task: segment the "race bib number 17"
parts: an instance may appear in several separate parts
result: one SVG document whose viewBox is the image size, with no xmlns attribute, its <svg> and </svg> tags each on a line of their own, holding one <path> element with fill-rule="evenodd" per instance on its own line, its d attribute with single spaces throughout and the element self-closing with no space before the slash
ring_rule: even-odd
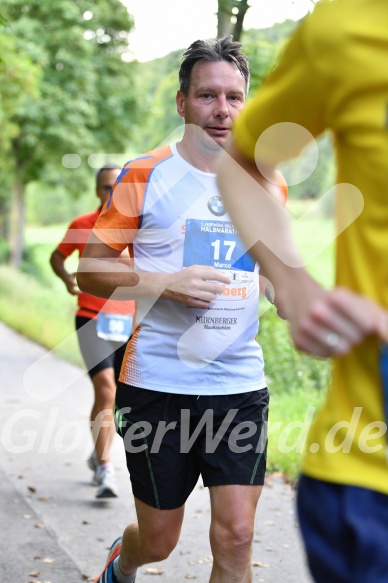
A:
<svg viewBox="0 0 388 583">
<path fill-rule="evenodd" d="M 188 267 L 192 265 L 205 265 L 226 271 L 246 272 L 246 275 L 254 272 L 255 265 L 255 261 L 246 251 L 231 222 L 216 221 L 210 220 L 187 219 L 186 224 L 184 247 L 183 267 Z"/>
</svg>

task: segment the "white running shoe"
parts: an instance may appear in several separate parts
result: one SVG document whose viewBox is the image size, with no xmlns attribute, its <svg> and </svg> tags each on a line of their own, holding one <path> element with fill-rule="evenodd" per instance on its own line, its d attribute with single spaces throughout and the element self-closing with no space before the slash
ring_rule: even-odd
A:
<svg viewBox="0 0 388 583">
<path fill-rule="evenodd" d="M 117 497 L 118 493 L 115 478 L 115 474 L 114 469 L 112 465 L 107 465 L 109 466 L 103 467 L 99 466 L 94 474 L 93 483 L 98 486 L 96 498 L 106 498 Z"/>
</svg>

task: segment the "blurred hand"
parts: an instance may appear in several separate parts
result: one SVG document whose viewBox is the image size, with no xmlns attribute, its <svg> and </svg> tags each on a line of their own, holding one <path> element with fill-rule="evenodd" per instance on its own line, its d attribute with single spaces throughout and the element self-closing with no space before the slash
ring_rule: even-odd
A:
<svg viewBox="0 0 388 583">
<path fill-rule="evenodd" d="M 322 357 L 346 355 L 353 346 L 363 341 L 367 336 L 374 335 L 383 341 L 388 341 L 388 312 L 371 300 L 343 288 L 335 288 L 330 291 L 324 291 L 317 284 L 315 290 L 311 289 L 308 293 L 299 293 L 298 307 L 294 310 L 289 310 L 288 319 L 290 323 L 291 336 L 296 348 L 310 354 Z"/>
</svg>

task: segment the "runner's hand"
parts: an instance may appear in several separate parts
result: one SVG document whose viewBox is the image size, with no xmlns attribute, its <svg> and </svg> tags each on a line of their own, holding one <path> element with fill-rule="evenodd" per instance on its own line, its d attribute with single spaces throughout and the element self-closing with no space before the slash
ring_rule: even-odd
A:
<svg viewBox="0 0 388 583">
<path fill-rule="evenodd" d="M 66 287 L 68 291 L 71 295 L 78 295 L 81 293 L 78 287 L 76 277 L 76 273 L 73 273 L 68 275 L 68 277 L 65 282 Z"/>
<path fill-rule="evenodd" d="M 166 288 L 162 295 L 162 299 L 166 299 L 192 307 L 205 309 L 210 307 L 211 302 L 215 300 L 217 296 L 223 293 L 223 284 L 230 284 L 230 278 L 221 271 L 209 266 L 204 266 L 194 265 L 168 276 Z"/>
<path fill-rule="evenodd" d="M 343 288 L 334 288 L 333 290 L 322 292 L 314 298 L 304 298 L 304 305 L 303 310 L 297 310 L 290 317 L 291 335 L 295 345 L 298 349 L 311 354 L 323 357 L 332 356 L 339 356 L 347 354 L 353 347 L 361 342 L 368 336 L 375 335 L 379 340 L 388 341 L 388 312 L 370 299 Z"/>
</svg>

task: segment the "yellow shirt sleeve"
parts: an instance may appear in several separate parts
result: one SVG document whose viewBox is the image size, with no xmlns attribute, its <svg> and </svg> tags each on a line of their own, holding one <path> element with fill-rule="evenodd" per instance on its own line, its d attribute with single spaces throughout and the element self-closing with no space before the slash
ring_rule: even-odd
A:
<svg viewBox="0 0 388 583">
<path fill-rule="evenodd" d="M 258 160 L 265 164 L 274 165 L 298 155 L 311 138 L 321 133 L 325 128 L 325 85 L 327 81 L 320 70 L 315 55 L 319 50 L 315 42 L 311 44 L 310 15 L 305 19 L 285 46 L 277 65 L 265 80 L 263 84 L 238 117 L 233 127 L 233 133 L 236 144 L 247 157 Z M 298 131 L 294 123 L 309 131 Z"/>
</svg>

